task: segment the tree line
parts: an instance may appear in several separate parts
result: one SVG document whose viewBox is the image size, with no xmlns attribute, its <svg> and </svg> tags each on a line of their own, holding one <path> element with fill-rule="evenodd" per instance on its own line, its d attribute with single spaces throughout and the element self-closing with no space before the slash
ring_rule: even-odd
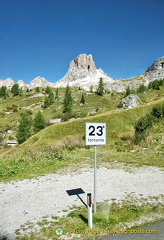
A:
<svg viewBox="0 0 164 240">
<path fill-rule="evenodd" d="M 136 89 L 136 90 L 132 88 L 128 87 L 127 88 L 125 92 L 125 97 L 131 94 L 141 93 L 146 91 L 150 89 L 159 90 L 160 90 L 160 86 L 163 86 L 164 84 L 164 79 L 160 79 L 162 80 L 155 80 L 149 83 L 148 86 L 146 86 L 143 84 L 140 85 L 139 88 Z"/>
</svg>

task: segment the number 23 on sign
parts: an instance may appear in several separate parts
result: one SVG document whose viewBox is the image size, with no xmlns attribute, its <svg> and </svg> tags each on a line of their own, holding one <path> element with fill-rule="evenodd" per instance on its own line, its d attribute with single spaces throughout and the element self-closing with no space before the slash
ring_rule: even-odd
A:
<svg viewBox="0 0 164 240">
<path fill-rule="evenodd" d="M 106 145 L 106 123 L 100 123 L 94 122 L 88 123 L 90 122 L 86 122 L 86 145 Z"/>
</svg>

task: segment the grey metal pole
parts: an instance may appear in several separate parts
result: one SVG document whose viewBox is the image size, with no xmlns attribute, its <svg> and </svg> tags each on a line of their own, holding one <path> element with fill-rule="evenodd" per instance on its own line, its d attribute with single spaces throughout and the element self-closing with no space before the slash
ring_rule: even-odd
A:
<svg viewBox="0 0 164 240">
<path fill-rule="evenodd" d="M 96 145 L 94 145 L 94 213 L 96 213 Z"/>
</svg>

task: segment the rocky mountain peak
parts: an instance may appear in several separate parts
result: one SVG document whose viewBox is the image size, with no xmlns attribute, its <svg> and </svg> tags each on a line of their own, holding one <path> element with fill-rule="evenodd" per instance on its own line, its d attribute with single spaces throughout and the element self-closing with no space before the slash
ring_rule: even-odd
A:
<svg viewBox="0 0 164 240">
<path fill-rule="evenodd" d="M 96 67 L 91 54 L 89 55 L 83 54 L 79 54 L 75 59 L 70 62 L 68 71 L 63 78 L 58 81 L 63 81 L 68 83 L 72 81 L 74 81 L 78 79 L 82 79 L 86 77 L 91 74 L 94 75 L 97 73 Z"/>
<path fill-rule="evenodd" d="M 69 67 L 68 71 L 63 78 L 58 81 L 54 84 L 54 87 L 66 87 L 67 84 L 69 84 L 69 86 L 74 86 L 78 87 L 80 86 L 88 91 L 91 85 L 96 89 L 98 85 L 98 83 L 101 77 L 104 78 L 102 79 L 108 83 L 114 82 L 113 81 L 113 79 L 109 77 L 104 73 L 102 69 L 96 69 L 95 62 L 94 64 L 93 58 L 91 54 L 87 55 L 88 54 L 79 54 L 74 60 L 70 61 Z"/>
<path fill-rule="evenodd" d="M 27 87 L 24 81 L 22 80 L 18 80 L 17 85 L 18 83 L 19 87 L 23 89 L 23 90 L 27 89 Z"/>
<path fill-rule="evenodd" d="M 14 84 L 14 81 L 10 78 L 6 78 L 8 79 L 2 80 L 0 82 L 0 88 L 1 86 L 5 86 L 8 88 L 6 89 L 11 89 Z"/>
<path fill-rule="evenodd" d="M 83 78 L 85 74 L 90 74 L 88 73 L 96 74 L 96 70 L 95 63 L 94 63 L 92 55 L 90 55 L 82 54 L 78 55 L 75 59 L 70 62 L 70 66 L 69 70 L 71 71 L 73 69 L 79 71 L 79 70 L 83 70 L 83 75 L 82 73 L 80 77 Z"/>
<path fill-rule="evenodd" d="M 149 67 L 148 68 L 142 75 L 146 81 L 148 83 L 152 81 L 157 80 L 164 79 L 164 57 L 162 57 L 158 59 Z"/>
<path fill-rule="evenodd" d="M 52 87 L 53 84 L 49 82 L 43 77 L 38 76 L 38 77 L 35 78 L 30 82 L 29 87 L 31 89 L 38 87 L 41 87 L 46 88 L 47 86 Z"/>
</svg>

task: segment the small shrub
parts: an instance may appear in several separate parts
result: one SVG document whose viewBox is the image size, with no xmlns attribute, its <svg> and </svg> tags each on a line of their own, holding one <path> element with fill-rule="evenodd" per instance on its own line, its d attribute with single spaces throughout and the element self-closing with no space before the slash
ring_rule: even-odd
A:
<svg viewBox="0 0 164 240">
<path fill-rule="evenodd" d="M 121 141 L 119 141 L 115 143 L 117 151 L 120 152 L 125 152 L 126 150 L 126 145 Z"/>
<path fill-rule="evenodd" d="M 135 139 L 136 143 L 138 143 L 142 140 L 146 138 L 148 129 L 152 126 L 155 121 L 156 121 L 154 116 L 151 115 L 153 114 L 146 114 L 146 115 L 140 118 L 137 122 L 135 126 Z"/>
<path fill-rule="evenodd" d="M 159 119 L 164 117 L 164 103 L 163 103 L 159 105 L 154 107 L 152 110 L 151 114 L 153 115 L 151 116 L 155 116 L 154 117 Z"/>
<path fill-rule="evenodd" d="M 141 85 L 140 86 L 137 90 L 138 93 L 143 92 L 145 92 L 147 89 L 147 87 L 143 84 Z"/>
<path fill-rule="evenodd" d="M 5 115 L 5 113 L 4 112 L 0 112 L 0 117 L 4 117 Z"/>
<path fill-rule="evenodd" d="M 14 107 L 13 112 L 18 112 L 18 111 L 17 107 Z"/>
</svg>

